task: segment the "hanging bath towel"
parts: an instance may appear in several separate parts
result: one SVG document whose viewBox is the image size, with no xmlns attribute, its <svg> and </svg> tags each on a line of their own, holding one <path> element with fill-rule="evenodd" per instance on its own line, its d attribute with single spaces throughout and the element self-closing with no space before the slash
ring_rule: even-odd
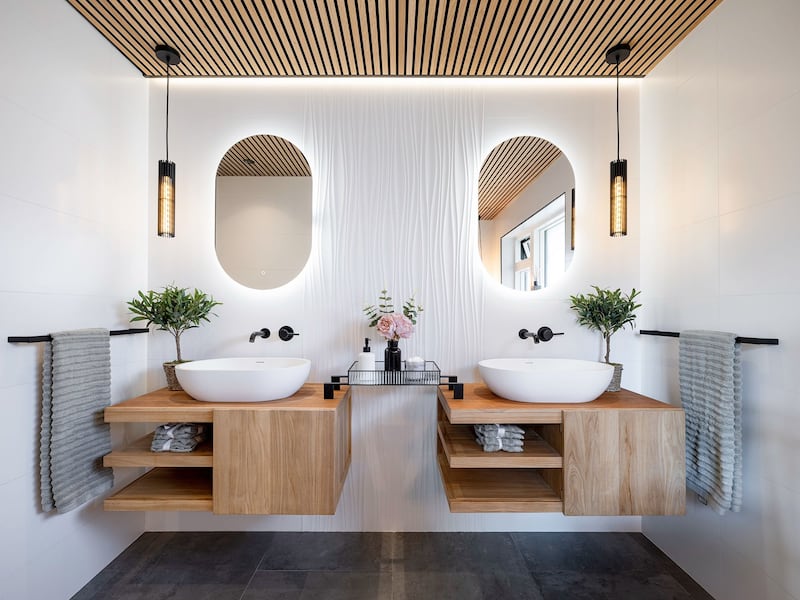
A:
<svg viewBox="0 0 800 600">
<path fill-rule="evenodd" d="M 43 367 L 41 438 L 40 455 L 40 476 L 42 509 L 47 512 L 54 510 L 60 513 L 67 512 L 111 489 L 113 485 L 113 470 L 102 466 L 103 456 L 111 451 L 110 426 L 103 421 L 103 411 L 110 403 L 110 339 L 108 329 L 86 329 L 51 334 L 52 341 L 45 344 Z"/>
<path fill-rule="evenodd" d="M 742 421 L 741 372 L 738 345 L 735 341 L 736 335 L 729 333 L 697 330 L 681 332 L 679 369 L 681 399 L 686 417 L 686 467 L 688 487 L 698 493 L 719 514 L 729 511 L 739 512 L 742 499 Z"/>
</svg>

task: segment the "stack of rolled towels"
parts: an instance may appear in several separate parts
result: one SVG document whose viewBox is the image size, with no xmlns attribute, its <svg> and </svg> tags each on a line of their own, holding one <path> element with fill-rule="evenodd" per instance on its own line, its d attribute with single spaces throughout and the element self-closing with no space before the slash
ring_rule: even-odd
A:
<svg viewBox="0 0 800 600">
<path fill-rule="evenodd" d="M 475 424 L 474 429 L 477 443 L 482 446 L 485 452 L 495 452 L 499 451 L 514 452 L 523 452 L 524 430 L 520 427 L 515 425 L 501 424 Z"/>
<path fill-rule="evenodd" d="M 197 446 L 197 445 L 207 439 L 207 426 L 203 424 L 191 423 L 166 423 L 158 426 L 154 432 L 151 447 L 151 451 L 156 452 L 192 452 Z"/>
</svg>

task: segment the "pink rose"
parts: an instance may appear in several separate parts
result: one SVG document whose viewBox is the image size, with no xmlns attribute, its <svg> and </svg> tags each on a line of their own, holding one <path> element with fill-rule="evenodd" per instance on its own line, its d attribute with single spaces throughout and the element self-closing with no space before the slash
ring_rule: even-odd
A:
<svg viewBox="0 0 800 600">
<path fill-rule="evenodd" d="M 412 322 L 404 314 L 394 313 L 391 316 L 394 322 L 394 332 L 396 338 L 410 338 L 414 331 L 414 327 Z"/>
<path fill-rule="evenodd" d="M 377 332 L 386 339 L 397 339 L 395 336 L 395 322 L 392 315 L 387 314 L 380 317 L 376 326 Z"/>
</svg>

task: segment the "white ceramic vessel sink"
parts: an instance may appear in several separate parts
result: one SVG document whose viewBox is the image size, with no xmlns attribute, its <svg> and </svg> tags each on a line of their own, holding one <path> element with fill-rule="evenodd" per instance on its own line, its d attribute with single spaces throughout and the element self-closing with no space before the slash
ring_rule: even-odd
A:
<svg viewBox="0 0 800 600">
<path fill-rule="evenodd" d="M 212 402 L 261 402 L 282 399 L 291 396 L 300 389 L 307 379 L 310 371 L 311 360 L 300 358 L 255 357 L 251 358 L 224 358 L 193 361 L 180 364 L 175 367 L 176 376 L 181 385 L 190 396 L 197 400 Z"/>
<path fill-rule="evenodd" d="M 613 373 L 613 366 L 605 363 L 573 359 L 549 358 L 524 359 L 520 358 L 499 358 L 479 361 L 480 375 L 491 391 L 498 396 L 510 400 L 534 403 L 580 403 L 592 401 L 602 394 L 610 383 Z"/>
</svg>

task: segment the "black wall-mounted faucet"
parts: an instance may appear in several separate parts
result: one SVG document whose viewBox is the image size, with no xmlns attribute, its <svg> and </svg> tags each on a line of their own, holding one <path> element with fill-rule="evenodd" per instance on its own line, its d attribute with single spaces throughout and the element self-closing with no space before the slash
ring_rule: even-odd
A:
<svg viewBox="0 0 800 600">
<path fill-rule="evenodd" d="M 260 337 L 265 339 L 270 336 L 270 330 L 267 328 L 263 328 L 250 334 L 249 341 L 250 343 L 254 343 L 256 337 Z"/>
<path fill-rule="evenodd" d="M 282 326 L 279 330 L 279 338 L 283 341 L 290 341 L 293 337 L 301 335 L 295 332 L 291 326 Z"/>
<path fill-rule="evenodd" d="M 555 336 L 564 334 L 563 332 L 555 333 L 547 325 L 539 328 L 536 333 L 531 332 L 524 328 L 519 330 L 518 335 L 522 339 L 532 338 L 537 345 L 540 342 L 546 342 L 551 340 Z"/>
</svg>

